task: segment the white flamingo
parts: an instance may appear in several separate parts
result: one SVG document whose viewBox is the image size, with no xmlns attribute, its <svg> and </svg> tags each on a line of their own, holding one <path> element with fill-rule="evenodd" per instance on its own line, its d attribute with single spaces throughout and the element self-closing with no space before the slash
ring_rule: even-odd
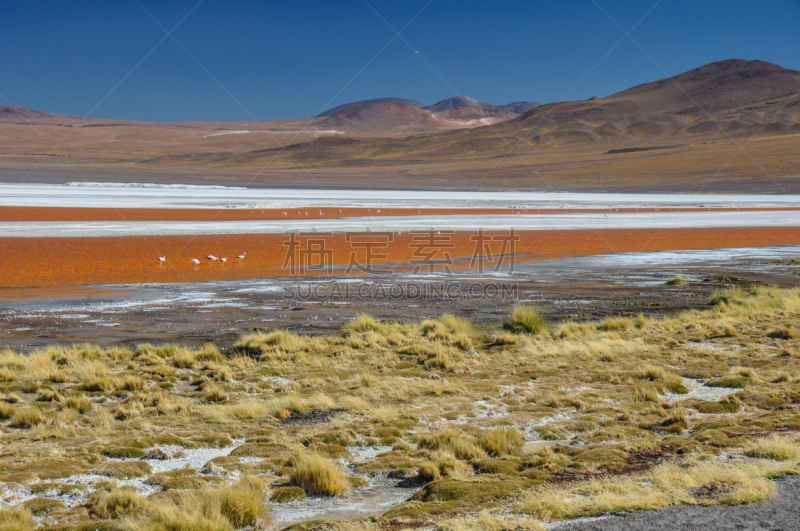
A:
<svg viewBox="0 0 800 531">
<path fill-rule="evenodd" d="M 222 257 L 224 258 L 220 258 L 220 261 L 224 263 L 225 262 L 227 261 L 227 257 Z"/>
<path fill-rule="evenodd" d="M 246 255 L 246 252 L 241 253 L 243 254 L 237 256 L 238 259 L 244 259 Z"/>
<path fill-rule="evenodd" d="M 157 258 L 157 260 L 160 262 L 165 262 L 166 258 L 165 256 L 162 256 Z"/>
<path fill-rule="evenodd" d="M 197 265 L 201 262 L 199 260 L 195 258 L 196 259 L 192 259 L 191 262 L 192 263 L 196 265 Z"/>
<path fill-rule="evenodd" d="M 213 255 L 208 255 L 206 258 L 209 260 L 216 261 L 219 259 Z"/>
</svg>

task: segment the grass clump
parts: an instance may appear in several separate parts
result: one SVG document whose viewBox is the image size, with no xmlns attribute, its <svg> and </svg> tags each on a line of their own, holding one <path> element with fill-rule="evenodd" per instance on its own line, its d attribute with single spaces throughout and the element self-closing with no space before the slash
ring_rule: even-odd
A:
<svg viewBox="0 0 800 531">
<path fill-rule="evenodd" d="M 606 318 L 598 325 L 598 329 L 604 331 L 618 331 L 627 330 L 633 328 L 634 323 L 631 319 L 623 318 Z"/>
<path fill-rule="evenodd" d="M 92 403 L 86 397 L 82 396 L 69 396 L 63 403 L 63 407 L 66 409 L 72 409 L 82 414 L 84 414 L 92 410 Z"/>
<path fill-rule="evenodd" d="M 262 479 L 250 476 L 246 476 L 232 486 L 217 491 L 221 516 L 225 517 L 236 529 L 250 527 L 256 529 L 264 528 L 269 521 L 269 514 L 265 506 L 265 500 L 269 497 L 269 492 Z"/>
<path fill-rule="evenodd" d="M 0 420 L 5 420 L 13 417 L 17 410 L 14 406 L 5 402 L 0 402 Z"/>
<path fill-rule="evenodd" d="M 299 487 L 295 486 L 287 486 L 285 487 L 276 487 L 272 492 L 270 496 L 270 501 L 277 503 L 285 503 L 306 498 L 305 491 Z"/>
<path fill-rule="evenodd" d="M 142 510 L 147 503 L 145 499 L 137 495 L 136 489 L 132 487 L 112 487 L 109 491 L 99 490 L 92 492 L 87 501 L 86 504 L 90 514 L 98 518 L 105 519 L 119 518 L 136 512 Z"/>
<path fill-rule="evenodd" d="M 142 461 L 126 461 L 122 462 L 114 461 L 108 461 L 95 468 L 93 471 L 94 473 L 116 479 L 131 479 L 139 477 L 144 477 L 153 473 L 152 468 L 149 463 Z"/>
<path fill-rule="evenodd" d="M 260 531 L 268 529 L 270 525 L 270 516 L 265 505 L 268 493 L 261 480 L 250 477 L 246 477 L 233 485 L 217 489 L 205 488 L 177 492 L 151 499 L 145 509 L 137 514 L 133 514 L 126 519 L 124 527 L 133 531 L 228 531 L 244 528 Z"/>
<path fill-rule="evenodd" d="M 131 446 L 132 447 L 114 447 L 105 449 L 102 453 L 109 458 L 120 459 L 130 459 L 132 458 L 137 459 L 146 457 L 147 453 L 140 448 Z"/>
<path fill-rule="evenodd" d="M 211 343 L 207 343 L 195 354 L 194 358 L 199 361 L 210 362 L 214 362 L 219 363 L 224 361 L 225 359 L 219 349 L 215 344 Z"/>
<path fill-rule="evenodd" d="M 11 419 L 10 426 L 14 428 L 24 429 L 28 429 L 34 426 L 45 423 L 46 419 L 38 408 L 30 408 L 21 410 L 15 413 Z"/>
<path fill-rule="evenodd" d="M 772 436 L 765 438 L 758 439 L 749 444 L 745 448 L 745 454 L 751 457 L 769 459 L 783 461 L 794 460 L 800 458 L 800 444 L 796 441 L 773 434 Z"/>
<path fill-rule="evenodd" d="M 331 462 L 321 456 L 309 453 L 302 453 L 294 456 L 290 461 L 291 469 L 289 475 L 291 484 L 302 488 L 306 493 L 330 496 L 336 496 L 347 493 L 350 489 L 350 483 L 345 475 Z"/>
<path fill-rule="evenodd" d="M 517 333 L 523 333 L 535 335 L 543 331 L 546 327 L 546 321 L 544 315 L 534 307 L 530 305 L 517 305 L 513 310 L 511 315 L 507 321 L 503 324 L 503 329 Z"/>
<path fill-rule="evenodd" d="M 115 390 L 118 382 L 114 379 L 109 377 L 100 377 L 92 376 L 83 383 L 82 388 L 84 391 L 91 392 L 110 392 Z"/>
<path fill-rule="evenodd" d="M 229 396 L 227 392 L 223 389 L 216 385 L 210 384 L 205 388 L 205 392 L 203 396 L 206 401 L 213 402 L 223 402 L 228 400 Z"/>
<path fill-rule="evenodd" d="M 343 335 L 348 336 L 370 332 L 374 332 L 380 335 L 386 335 L 387 332 L 386 327 L 377 321 L 370 315 L 362 313 L 362 314 L 357 315 L 355 319 L 344 326 L 343 331 Z"/>
<path fill-rule="evenodd" d="M 244 336 L 234 345 L 234 349 L 252 356 L 268 360 L 295 360 L 312 347 L 313 343 L 307 336 L 300 336 L 284 330 L 277 330 L 269 333 L 260 332 Z"/>
<path fill-rule="evenodd" d="M 681 285 L 685 283 L 685 279 L 682 276 L 678 275 L 666 281 L 667 286 L 668 285 Z"/>
<path fill-rule="evenodd" d="M 516 454 L 522 449 L 523 443 L 522 437 L 516 428 L 506 428 L 502 427 L 485 431 L 481 436 L 479 440 L 480 446 L 491 456 L 496 457 L 511 454 Z"/>
<path fill-rule="evenodd" d="M 36 401 L 41 402 L 62 402 L 63 398 L 58 391 L 48 388 L 40 388 Z"/>
<path fill-rule="evenodd" d="M 142 378 L 134 376 L 126 376 L 121 382 L 120 389 L 133 392 L 142 390 L 145 386 L 145 382 Z"/>
<path fill-rule="evenodd" d="M 0 509 L 0 531 L 32 531 L 34 528 L 34 521 L 32 515 L 27 509 L 13 508 L 9 508 L 7 509 Z"/>
<path fill-rule="evenodd" d="M 37 497 L 30 499 L 23 503 L 23 507 L 31 512 L 34 516 L 44 516 L 51 512 L 63 509 L 65 508 L 65 504 L 58 500 Z"/>
</svg>

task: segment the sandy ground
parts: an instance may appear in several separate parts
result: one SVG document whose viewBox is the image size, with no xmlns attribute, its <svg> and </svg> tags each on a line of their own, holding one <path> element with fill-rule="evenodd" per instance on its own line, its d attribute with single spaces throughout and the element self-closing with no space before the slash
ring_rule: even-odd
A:
<svg viewBox="0 0 800 531">
<path fill-rule="evenodd" d="M 719 506 L 675 506 L 653 511 L 643 511 L 595 519 L 588 519 L 579 523 L 570 523 L 552 527 L 560 531 L 637 531 L 641 530 L 660 531 L 674 530 L 697 531 L 715 530 L 720 531 L 732 530 L 740 531 L 763 530 L 784 531 L 795 530 L 800 527 L 800 478 L 791 476 L 777 481 L 777 494 L 766 500 L 758 503 L 733 507 Z"/>
</svg>

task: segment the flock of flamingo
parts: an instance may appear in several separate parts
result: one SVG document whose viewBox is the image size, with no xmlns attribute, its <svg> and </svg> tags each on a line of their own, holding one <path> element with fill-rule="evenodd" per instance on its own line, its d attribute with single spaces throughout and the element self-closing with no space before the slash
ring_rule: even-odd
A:
<svg viewBox="0 0 800 531">
<path fill-rule="evenodd" d="M 210 254 L 205 258 L 210 261 L 219 261 L 224 263 L 227 262 L 227 257 L 218 258 L 215 256 Z M 200 260 L 194 258 L 189 261 L 195 265 L 200 265 Z M 166 261 L 166 256 L 161 256 L 157 258 L 158 262 L 162 263 Z M 241 253 L 243 254 L 237 256 L 236 258 L 240 260 L 244 259 L 246 255 L 246 252 Z"/>
</svg>

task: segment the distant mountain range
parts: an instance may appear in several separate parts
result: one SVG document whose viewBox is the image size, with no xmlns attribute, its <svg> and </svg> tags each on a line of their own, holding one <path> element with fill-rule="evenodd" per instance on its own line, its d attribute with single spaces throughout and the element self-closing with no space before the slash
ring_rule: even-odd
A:
<svg viewBox="0 0 800 531">
<path fill-rule="evenodd" d="M 427 122 L 435 128 L 449 129 L 453 128 L 445 122 L 440 122 L 434 117 L 425 115 L 425 112 L 437 115 L 447 120 L 464 121 L 483 120 L 482 126 L 510 119 L 542 104 L 535 102 L 520 101 L 501 106 L 480 102 L 467 96 L 460 95 L 443 100 L 431 105 L 426 106 L 415 100 L 396 98 L 385 98 L 366 100 L 343 104 L 320 114 L 315 117 L 332 117 L 343 113 L 340 125 L 344 123 L 352 124 L 369 122 L 373 126 L 382 125 L 383 121 L 397 125 L 395 118 L 402 115 L 415 122 Z M 403 106 L 419 109 L 424 112 L 415 112 L 409 109 L 404 109 Z M 352 108 L 373 107 L 354 112 Z M 383 105 L 388 103 L 404 105 Z"/>
<path fill-rule="evenodd" d="M 293 169 L 302 168 L 395 167 L 409 174 L 467 171 L 518 166 L 519 181 L 531 175 L 531 164 L 542 161 L 535 175 L 550 175 L 558 183 L 563 175 L 552 164 L 575 167 L 569 171 L 592 184 L 597 175 L 629 176 L 634 183 L 638 175 L 656 173 L 692 181 L 700 174 L 716 180 L 726 175 L 796 175 L 800 162 L 800 73 L 765 61 L 733 59 L 707 64 L 679 75 L 639 85 L 605 97 L 545 104 L 520 101 L 501 106 L 481 102 L 466 96 L 455 96 L 427 106 L 413 99 L 389 98 L 351 102 L 307 119 L 231 123 L 195 122 L 167 124 L 67 117 L 16 107 L 0 107 L 0 156 L 7 160 L 52 153 L 52 145 L 58 145 L 59 154 L 85 160 L 180 166 Z M 781 145 L 755 165 L 751 153 L 760 146 L 755 140 Z M 68 141 L 61 142 L 63 128 L 71 128 Z M 699 156 L 711 149 L 716 155 Z"/>
</svg>

